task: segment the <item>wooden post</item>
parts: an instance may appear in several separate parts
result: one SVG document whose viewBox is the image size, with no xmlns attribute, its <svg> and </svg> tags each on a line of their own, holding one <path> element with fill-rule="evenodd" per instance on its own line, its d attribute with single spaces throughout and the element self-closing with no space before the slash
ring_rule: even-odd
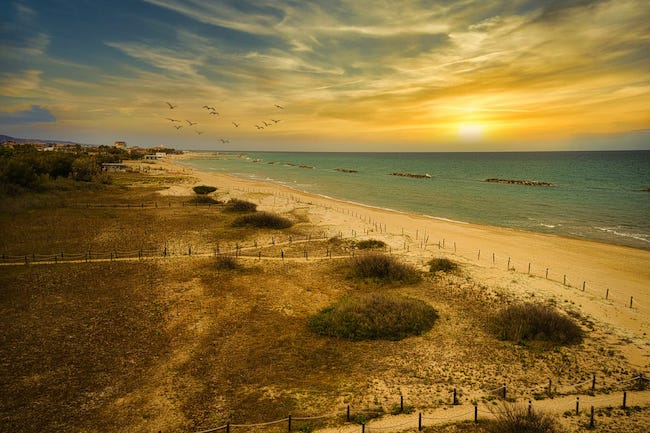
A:
<svg viewBox="0 0 650 433">
<path fill-rule="evenodd" d="M 593 429 L 594 427 L 594 406 L 591 406 L 590 419 L 590 421 L 589 428 Z"/>
<path fill-rule="evenodd" d="M 631 296 L 630 299 L 629 308 L 632 308 L 633 304 L 633 296 Z"/>
<path fill-rule="evenodd" d="M 422 413 L 419 413 L 418 418 L 418 431 L 421 431 L 422 429 Z"/>
<path fill-rule="evenodd" d="M 403 413 L 404 411 L 404 406 L 403 395 L 400 395 L 400 413 Z"/>
<path fill-rule="evenodd" d="M 480 260 L 480 252 L 481 254 L 480 248 L 478 251 L 477 260 Z"/>
<path fill-rule="evenodd" d="M 508 257 L 507 270 L 510 270 L 510 263 L 511 259 L 512 258 Z"/>
<path fill-rule="evenodd" d="M 579 415 L 579 397 L 576 397 L 576 415 Z"/>
<path fill-rule="evenodd" d="M 503 397 L 504 401 L 506 399 L 507 391 L 507 386 L 505 382 L 503 385 Z"/>
<path fill-rule="evenodd" d="M 552 394 L 552 381 L 549 377 L 548 389 L 547 393 L 550 398 Z"/>
<path fill-rule="evenodd" d="M 362 433 L 365 433 L 365 423 L 360 424 L 362 425 Z"/>
<path fill-rule="evenodd" d="M 623 399 L 622 408 L 625 409 L 626 409 L 627 392 L 625 390 L 623 394 Z"/>
<path fill-rule="evenodd" d="M 457 405 L 458 404 L 457 397 L 457 390 L 458 389 L 454 388 L 453 393 L 453 405 Z"/>
<path fill-rule="evenodd" d="M 260 250 L 258 253 L 258 261 L 261 261 L 261 256 L 262 254 Z"/>
<path fill-rule="evenodd" d="M 226 433 L 230 433 L 230 423 L 229 421 L 226 425 Z"/>
<path fill-rule="evenodd" d="M 350 405 L 347 405 L 346 421 L 349 422 L 350 422 Z"/>
<path fill-rule="evenodd" d="M 594 373 L 592 380 L 592 386 L 591 388 L 593 392 L 595 390 L 596 380 L 596 376 Z"/>
<path fill-rule="evenodd" d="M 457 251 L 456 242 L 454 242 L 454 252 L 456 252 Z"/>
<path fill-rule="evenodd" d="M 605 298 L 607 301 L 609 293 L 609 288 L 606 289 L 606 294 Z"/>
<path fill-rule="evenodd" d="M 546 268 L 545 278 L 548 279 L 548 274 L 549 270 L 550 269 Z"/>
<path fill-rule="evenodd" d="M 495 263 L 495 253 L 492 254 L 493 264 Z"/>
<path fill-rule="evenodd" d="M 474 408 L 474 422 L 477 423 L 478 423 L 478 405 L 475 405 Z"/>
<path fill-rule="evenodd" d="M 532 402 L 533 401 L 529 400 L 528 405 L 528 416 L 530 417 L 532 414 Z"/>
<path fill-rule="evenodd" d="M 582 290 L 583 291 L 585 291 L 586 283 L 587 282 L 583 281 Z"/>
<path fill-rule="evenodd" d="M 288 417 L 288 432 L 291 432 L 291 425 L 292 417 L 290 414 Z"/>
<path fill-rule="evenodd" d="M 531 270 L 531 264 L 529 261 L 528 266 L 528 274 L 530 274 Z"/>
<path fill-rule="evenodd" d="M 563 285 L 566 286 L 566 274 L 564 274 L 563 281 Z"/>
</svg>

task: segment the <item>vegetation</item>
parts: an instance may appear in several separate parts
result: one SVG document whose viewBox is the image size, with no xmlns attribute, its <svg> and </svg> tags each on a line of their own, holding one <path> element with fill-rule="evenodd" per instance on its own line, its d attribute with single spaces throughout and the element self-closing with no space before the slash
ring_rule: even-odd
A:
<svg viewBox="0 0 650 433">
<path fill-rule="evenodd" d="M 521 405 L 512 405 L 504 404 L 495 414 L 496 419 L 487 425 L 487 433 L 559 433 L 563 431 L 553 417 L 547 414 L 533 410 Z"/>
<path fill-rule="evenodd" d="M 429 272 L 434 273 L 439 272 L 448 273 L 456 271 L 459 267 L 457 263 L 449 259 L 445 258 L 435 258 L 428 262 L 430 267 Z"/>
<path fill-rule="evenodd" d="M 213 204 L 219 204 L 221 203 L 217 200 L 211 197 L 204 195 L 200 195 L 193 197 L 189 200 L 188 199 L 188 203 L 193 204 L 199 204 L 197 205 L 206 204 L 208 205 Z"/>
<path fill-rule="evenodd" d="M 232 212 L 244 213 L 249 212 L 255 212 L 257 209 L 257 205 L 253 203 L 244 200 L 236 199 L 231 199 L 226 205 L 225 210 Z"/>
<path fill-rule="evenodd" d="M 279 215 L 267 212 L 260 212 L 252 214 L 243 215 L 235 219 L 232 224 L 233 227 L 269 228 L 272 229 L 283 229 L 291 227 L 292 223 L 290 220 Z"/>
<path fill-rule="evenodd" d="M 193 190 L 196 194 L 201 195 L 206 195 L 213 192 L 217 190 L 217 188 L 213 186 L 202 185 L 198 185 L 198 186 L 193 187 Z"/>
<path fill-rule="evenodd" d="M 360 249 L 374 249 L 385 248 L 386 246 L 385 242 L 378 240 L 372 239 L 370 239 L 366 240 L 359 241 L 356 246 Z"/>
<path fill-rule="evenodd" d="M 310 318 L 308 325 L 310 330 L 320 335 L 349 339 L 354 341 L 365 340 L 400 340 L 409 336 L 422 334 L 433 326 L 438 317 L 437 312 L 429 305 L 421 300 L 380 293 L 371 293 L 363 295 L 345 297 L 337 303 L 322 310 Z"/>
<path fill-rule="evenodd" d="M 550 305 L 544 304 L 527 302 L 529 303 L 519 303 L 506 307 L 496 314 L 493 320 L 493 328 L 499 338 L 517 342 L 534 341 L 543 341 L 555 344 L 572 344 L 581 342 L 583 337 L 583 330 L 569 317 L 562 314 Z"/>
<path fill-rule="evenodd" d="M 417 270 L 412 266 L 398 262 L 395 258 L 381 253 L 372 252 L 351 258 L 349 278 L 368 283 L 391 284 L 411 284 L 419 281 L 421 277 Z"/>
<path fill-rule="evenodd" d="M 230 255 L 219 255 L 216 259 L 216 268 L 220 270 L 233 270 L 237 268 L 238 264 L 236 258 Z"/>
</svg>

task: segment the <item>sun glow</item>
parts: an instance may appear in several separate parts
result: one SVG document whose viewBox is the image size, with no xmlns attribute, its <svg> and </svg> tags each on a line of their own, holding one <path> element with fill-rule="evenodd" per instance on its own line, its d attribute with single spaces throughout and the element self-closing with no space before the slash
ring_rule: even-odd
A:
<svg viewBox="0 0 650 433">
<path fill-rule="evenodd" d="M 483 136 L 484 127 L 479 124 L 460 124 L 458 131 L 459 136 L 462 141 L 478 141 L 482 140 Z"/>
</svg>

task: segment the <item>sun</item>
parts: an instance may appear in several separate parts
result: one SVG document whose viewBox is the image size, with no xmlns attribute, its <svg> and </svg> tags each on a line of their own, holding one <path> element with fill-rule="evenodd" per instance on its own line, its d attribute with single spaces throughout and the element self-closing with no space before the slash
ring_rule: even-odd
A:
<svg viewBox="0 0 650 433">
<path fill-rule="evenodd" d="M 481 141 L 483 137 L 483 133 L 484 129 L 483 125 L 477 124 L 460 124 L 458 131 L 459 136 L 462 141 L 469 141 L 473 142 L 477 141 Z"/>
</svg>

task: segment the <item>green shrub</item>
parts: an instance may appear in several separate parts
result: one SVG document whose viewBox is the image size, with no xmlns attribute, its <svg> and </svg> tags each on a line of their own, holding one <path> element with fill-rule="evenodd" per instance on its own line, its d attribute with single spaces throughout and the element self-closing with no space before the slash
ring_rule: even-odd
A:
<svg viewBox="0 0 650 433">
<path fill-rule="evenodd" d="M 189 201 L 188 199 L 188 203 L 193 204 L 219 204 L 220 202 L 211 197 L 204 195 L 193 196 Z"/>
<path fill-rule="evenodd" d="M 366 249 L 385 248 L 386 246 L 385 242 L 379 240 L 371 239 L 367 239 L 369 240 L 364 240 L 360 241 L 356 244 L 359 249 Z"/>
<path fill-rule="evenodd" d="M 243 215 L 237 218 L 233 221 L 232 226 L 237 227 L 269 228 L 274 229 L 284 229 L 292 226 L 292 222 L 288 219 L 273 213 L 264 212 L 252 213 L 254 214 Z"/>
<path fill-rule="evenodd" d="M 360 280 L 367 282 L 389 284 L 398 283 L 407 284 L 414 283 L 420 280 L 420 275 L 416 269 L 409 265 L 398 262 L 395 258 L 381 253 L 371 252 L 351 259 L 350 264 L 350 278 Z"/>
<path fill-rule="evenodd" d="M 225 210 L 232 212 L 238 212 L 242 213 L 249 212 L 256 212 L 257 208 L 256 204 L 243 200 L 235 199 L 231 199 L 226 205 Z"/>
<path fill-rule="evenodd" d="M 205 195 L 213 192 L 217 190 L 217 188 L 212 186 L 201 185 L 193 187 L 193 190 L 196 194 L 201 195 Z"/>
<path fill-rule="evenodd" d="M 431 329 L 438 317 L 437 312 L 431 306 L 420 300 L 393 295 L 378 293 L 371 293 L 357 296 L 346 297 L 335 304 L 325 308 L 309 319 L 308 325 L 310 330 L 320 335 L 343 338 L 355 341 L 366 340 L 399 340 L 414 335 L 419 335 Z"/>
<path fill-rule="evenodd" d="M 432 273 L 441 272 L 448 273 L 456 271 L 458 268 L 458 264 L 446 258 L 435 258 L 428 262 L 430 267 L 429 271 Z"/>
<path fill-rule="evenodd" d="M 219 255 L 216 259 L 216 268 L 222 270 L 233 270 L 237 268 L 238 264 L 236 258 L 230 255 Z"/>
<path fill-rule="evenodd" d="M 549 304 L 529 303 L 519 303 L 506 307 L 496 314 L 493 320 L 493 328 L 499 338 L 516 342 L 529 341 L 544 341 L 556 344 L 572 344 L 581 342 L 583 337 L 583 330 L 569 317 L 562 314 Z"/>
<path fill-rule="evenodd" d="M 495 420 L 491 421 L 487 424 L 487 431 L 490 433 L 559 433 L 563 431 L 555 419 L 550 415 L 530 409 L 522 405 L 512 405 L 504 404 L 499 410 L 495 411 Z"/>
</svg>

